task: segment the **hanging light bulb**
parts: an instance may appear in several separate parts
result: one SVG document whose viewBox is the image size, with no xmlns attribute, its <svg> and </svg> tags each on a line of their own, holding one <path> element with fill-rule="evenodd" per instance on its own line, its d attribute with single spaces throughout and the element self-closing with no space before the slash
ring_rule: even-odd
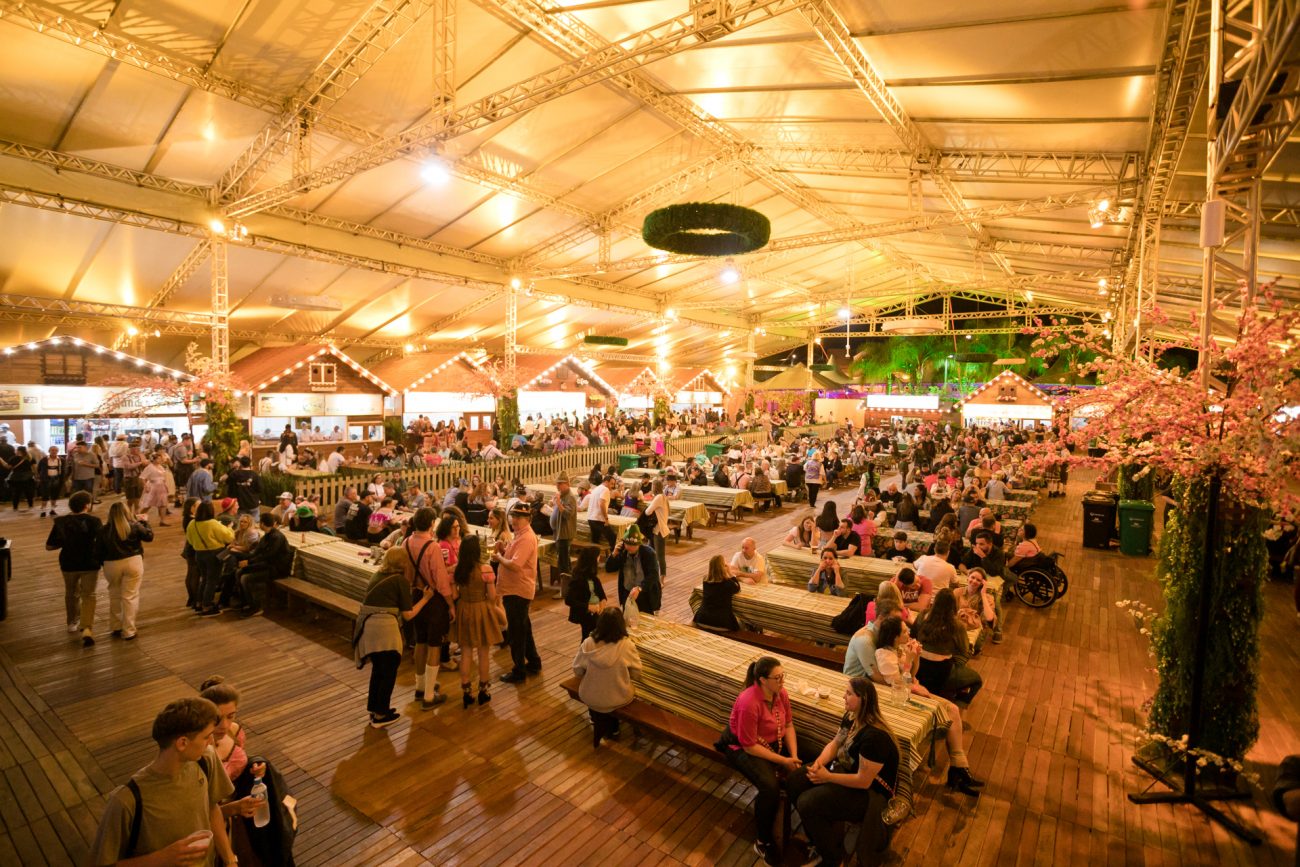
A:
<svg viewBox="0 0 1300 867">
<path fill-rule="evenodd" d="M 731 285 L 736 283 L 740 280 L 741 276 L 740 272 L 735 265 L 734 260 L 728 258 L 724 267 L 720 273 L 719 277 L 724 284 Z"/>
<path fill-rule="evenodd" d="M 429 184 L 439 185 L 447 182 L 452 177 L 449 168 L 443 161 L 436 159 L 431 159 L 424 162 L 420 170 L 420 176 L 422 180 Z"/>
</svg>

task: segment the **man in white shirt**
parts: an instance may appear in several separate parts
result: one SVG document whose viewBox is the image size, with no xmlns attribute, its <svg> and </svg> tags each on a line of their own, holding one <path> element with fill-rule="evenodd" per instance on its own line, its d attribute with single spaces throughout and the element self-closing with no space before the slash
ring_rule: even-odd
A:
<svg viewBox="0 0 1300 867">
<path fill-rule="evenodd" d="M 767 566 L 765 557 L 756 551 L 756 540 L 752 537 L 746 537 L 742 542 L 741 550 L 735 553 L 730 562 L 730 570 L 732 575 L 744 583 L 753 584 L 760 584 L 767 583 Z"/>
<path fill-rule="evenodd" d="M 588 500 L 587 513 L 591 541 L 595 544 L 599 544 L 603 541 L 607 541 L 612 548 L 616 542 L 613 531 L 608 527 L 609 506 L 612 494 L 612 489 L 617 482 L 617 476 L 611 475 L 604 480 L 602 484 L 594 486 Z"/>
<path fill-rule="evenodd" d="M 490 460 L 501 459 L 505 457 L 504 453 L 499 449 L 495 440 L 490 440 L 484 448 L 481 454 L 482 459 L 486 461 Z"/>
<path fill-rule="evenodd" d="M 947 560 L 950 549 L 950 544 L 946 538 L 935 543 L 935 553 L 931 555 L 925 555 L 917 559 L 913 565 L 915 570 L 920 577 L 929 579 L 935 591 L 951 586 L 956 578 L 956 569 Z"/>
<path fill-rule="evenodd" d="M 337 473 L 345 461 L 343 446 L 337 446 L 333 452 L 326 458 L 326 463 L 328 467 L 328 471 L 332 473 Z"/>
</svg>

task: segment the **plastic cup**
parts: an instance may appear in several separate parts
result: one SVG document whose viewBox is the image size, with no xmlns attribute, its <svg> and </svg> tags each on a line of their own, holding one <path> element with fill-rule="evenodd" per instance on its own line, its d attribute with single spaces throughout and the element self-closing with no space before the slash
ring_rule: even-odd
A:
<svg viewBox="0 0 1300 867">
<path fill-rule="evenodd" d="M 210 830 L 204 830 L 195 833 L 194 839 L 189 848 L 198 851 L 205 851 L 211 846 L 213 838 L 213 832 Z"/>
</svg>

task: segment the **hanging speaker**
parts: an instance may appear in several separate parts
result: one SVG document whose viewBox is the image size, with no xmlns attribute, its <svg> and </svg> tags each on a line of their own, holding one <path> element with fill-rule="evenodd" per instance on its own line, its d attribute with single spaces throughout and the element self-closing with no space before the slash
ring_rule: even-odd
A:
<svg viewBox="0 0 1300 867">
<path fill-rule="evenodd" d="M 1200 247 L 1205 248 L 1219 247 L 1223 244 L 1225 231 L 1226 205 L 1225 201 L 1221 199 L 1212 199 L 1203 204 L 1201 213 L 1200 236 Z"/>
</svg>

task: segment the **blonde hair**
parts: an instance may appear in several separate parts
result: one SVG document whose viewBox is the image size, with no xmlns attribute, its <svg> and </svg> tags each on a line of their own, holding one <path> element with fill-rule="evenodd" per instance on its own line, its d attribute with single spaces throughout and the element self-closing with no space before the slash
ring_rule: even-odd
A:
<svg viewBox="0 0 1300 867">
<path fill-rule="evenodd" d="M 901 613 L 904 607 L 901 592 L 892 582 L 882 582 L 878 587 L 875 601 L 876 609 L 876 621 L 880 620 L 892 613 Z"/>
<path fill-rule="evenodd" d="M 710 560 L 708 564 L 708 573 L 706 579 L 706 583 L 722 582 L 727 580 L 731 577 L 727 567 L 725 559 L 723 555 L 714 555 Z"/>
<path fill-rule="evenodd" d="M 131 524 L 130 515 L 125 503 L 120 501 L 111 505 L 109 513 L 109 522 L 116 537 L 120 540 L 125 540 L 131 535 Z"/>
</svg>

